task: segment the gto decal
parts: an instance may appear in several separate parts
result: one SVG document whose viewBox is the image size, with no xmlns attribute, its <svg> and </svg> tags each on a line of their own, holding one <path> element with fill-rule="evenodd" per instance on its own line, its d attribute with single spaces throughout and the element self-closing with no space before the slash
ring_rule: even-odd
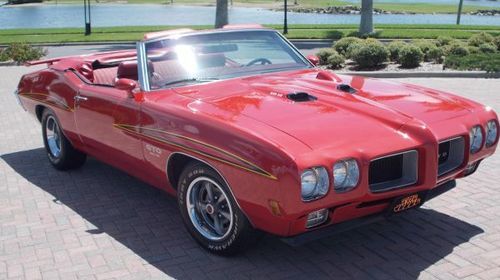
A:
<svg viewBox="0 0 500 280">
<path fill-rule="evenodd" d="M 146 144 L 145 147 L 146 151 L 151 155 L 155 157 L 159 157 L 161 156 L 163 151 L 158 147 L 154 146 L 150 144 Z"/>
</svg>

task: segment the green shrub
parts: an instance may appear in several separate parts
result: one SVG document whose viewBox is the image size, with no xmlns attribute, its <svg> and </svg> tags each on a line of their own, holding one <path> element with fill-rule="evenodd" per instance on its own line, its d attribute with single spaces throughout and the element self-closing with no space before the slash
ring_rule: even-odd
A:
<svg viewBox="0 0 500 280">
<path fill-rule="evenodd" d="M 359 67 L 363 69 L 376 67 L 381 65 L 388 60 L 390 53 L 384 45 L 375 43 L 366 43 L 356 49 L 351 53 L 352 59 L 356 62 Z"/>
<path fill-rule="evenodd" d="M 497 48 L 498 51 L 500 51 L 500 35 L 498 36 L 497 36 L 493 39 L 493 43 Z"/>
<path fill-rule="evenodd" d="M 19 64 L 29 61 L 33 60 L 37 60 L 46 55 L 46 50 L 40 47 L 33 47 L 26 43 L 13 43 L 7 47 L 4 51 L 8 57 Z"/>
<path fill-rule="evenodd" d="M 346 51 L 344 55 L 344 57 L 349 58 L 347 59 L 352 59 L 353 53 L 355 52 L 365 45 L 364 41 L 359 41 L 361 42 L 354 43 L 349 46 Z"/>
<path fill-rule="evenodd" d="M 429 50 L 425 56 L 425 60 L 437 63 L 442 63 L 444 60 L 444 53 L 443 48 L 437 47 L 436 47 L 429 49 Z"/>
<path fill-rule="evenodd" d="M 368 38 L 364 40 L 363 39 L 362 43 L 367 44 L 372 44 L 381 45 L 383 46 L 384 44 L 377 39 L 375 38 Z"/>
<path fill-rule="evenodd" d="M 6 50 L 7 49 L 0 49 L 0 62 L 3 62 L 9 60 L 10 58 Z"/>
<path fill-rule="evenodd" d="M 480 52 L 485 53 L 495 53 L 497 51 L 497 47 L 491 43 L 485 43 L 483 44 L 482 44 L 478 47 Z"/>
<path fill-rule="evenodd" d="M 342 68 L 344 63 L 345 63 L 345 58 L 341 55 L 339 53 L 335 52 L 335 53 L 329 56 L 327 60 L 328 67 L 332 69 L 338 69 Z"/>
<path fill-rule="evenodd" d="M 333 55 L 334 54 L 338 54 L 336 53 L 338 52 L 331 48 L 326 48 L 318 51 L 317 54 L 316 54 L 319 59 L 320 66 L 321 65 L 327 65 L 328 63 L 327 61 L 329 56 Z"/>
<path fill-rule="evenodd" d="M 437 36 L 436 42 L 437 46 L 445 46 L 450 44 L 455 40 L 451 37 L 447 36 L 439 36 L 438 38 Z"/>
<path fill-rule="evenodd" d="M 467 46 L 467 48 L 469 52 L 469 54 L 477 54 L 482 52 L 480 50 L 479 47 L 473 46 Z"/>
<path fill-rule="evenodd" d="M 444 68 L 449 68 L 461 70 L 480 70 L 490 72 L 500 72 L 500 53 L 496 53 L 492 54 L 476 54 L 465 56 L 459 56 L 453 55 L 446 57 L 444 64 Z"/>
<path fill-rule="evenodd" d="M 346 37 L 339 40 L 334 43 L 333 47 L 339 54 L 346 55 L 347 50 L 349 47 L 350 46 L 354 44 L 358 44 L 362 42 L 364 40 L 354 37 Z"/>
<path fill-rule="evenodd" d="M 429 51 L 429 50 L 434 48 L 438 46 L 436 44 L 434 41 L 426 40 L 416 40 L 412 43 L 416 46 L 420 48 L 420 49 L 424 54 L 424 58 L 427 62 L 427 54 Z"/>
<path fill-rule="evenodd" d="M 401 49 L 401 51 L 399 55 L 399 59 L 400 63 L 403 68 L 413 68 L 418 67 L 423 60 L 424 58 L 424 54 L 420 48 L 416 46 L 412 45 L 408 45 Z"/>
<path fill-rule="evenodd" d="M 390 53 L 390 57 L 391 61 L 398 62 L 401 49 L 409 45 L 406 42 L 402 41 L 393 41 L 387 45 L 387 47 Z"/>
<path fill-rule="evenodd" d="M 468 48 L 464 44 L 458 43 L 454 43 L 445 47 L 445 54 L 448 55 L 465 56 L 469 54 L 469 52 Z"/>
<path fill-rule="evenodd" d="M 468 43 L 471 46 L 475 46 L 479 47 L 481 45 L 485 43 L 492 43 L 494 39 L 495 38 L 491 35 L 487 33 L 483 32 L 475 34 L 469 38 Z"/>
</svg>

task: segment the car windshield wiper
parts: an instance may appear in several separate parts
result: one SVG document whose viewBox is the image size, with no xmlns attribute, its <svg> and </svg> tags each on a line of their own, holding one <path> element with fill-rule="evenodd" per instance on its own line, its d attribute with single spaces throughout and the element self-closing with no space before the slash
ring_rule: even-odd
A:
<svg viewBox="0 0 500 280">
<path fill-rule="evenodd" d="M 218 80 L 217 78 L 183 78 L 185 79 L 180 79 L 166 82 L 161 86 L 163 87 L 176 84 L 183 83 L 188 83 L 193 82 L 200 83 L 207 82 L 211 81 Z"/>
</svg>

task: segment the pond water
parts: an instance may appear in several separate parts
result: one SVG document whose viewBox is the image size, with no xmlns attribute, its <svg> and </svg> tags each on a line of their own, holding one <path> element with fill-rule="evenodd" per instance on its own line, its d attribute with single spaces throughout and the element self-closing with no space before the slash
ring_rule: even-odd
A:
<svg viewBox="0 0 500 280">
<path fill-rule="evenodd" d="M 214 23 L 215 11 L 214 7 L 141 4 L 143 5 L 125 4 L 100 4 L 92 6 L 92 25 L 96 27 L 115 26 L 164 25 L 202 25 Z M 83 13 L 83 7 L 79 5 L 64 5 L 5 6 L 0 7 L 0 29 L 22 28 L 82 27 L 84 22 Z M 229 12 L 230 23 L 239 23 L 281 24 L 283 20 L 283 12 L 254 8 L 232 7 Z M 374 15 L 375 24 L 454 24 L 456 20 L 456 15 L 425 15 Z M 339 15 L 317 14 L 289 13 L 289 24 L 359 24 L 359 15 Z M 469 25 L 500 25 L 500 16 L 480 16 L 462 15 L 462 24 Z"/>
</svg>

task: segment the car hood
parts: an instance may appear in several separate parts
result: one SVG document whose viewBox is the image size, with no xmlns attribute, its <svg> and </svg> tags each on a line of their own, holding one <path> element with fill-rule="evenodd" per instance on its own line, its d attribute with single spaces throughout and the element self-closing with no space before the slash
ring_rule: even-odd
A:
<svg viewBox="0 0 500 280">
<path fill-rule="evenodd" d="M 437 91 L 415 86 L 358 77 L 338 76 L 336 82 L 316 79 L 318 71 L 302 71 L 294 73 L 266 75 L 222 81 L 203 85 L 185 87 L 177 89 L 179 93 L 213 105 L 237 115 L 243 115 L 273 127 L 299 140 L 314 150 L 347 144 L 353 145 L 355 141 L 366 142 L 367 138 L 382 143 L 391 137 L 401 137 L 400 129 L 408 122 L 418 122 L 429 126 L 433 123 L 467 114 L 472 110 L 471 105 L 462 100 Z M 301 102 L 290 100 L 286 95 L 303 91 L 317 99 Z M 357 91 L 354 93 L 347 93 L 337 89 L 338 84 L 348 84 Z"/>
</svg>

